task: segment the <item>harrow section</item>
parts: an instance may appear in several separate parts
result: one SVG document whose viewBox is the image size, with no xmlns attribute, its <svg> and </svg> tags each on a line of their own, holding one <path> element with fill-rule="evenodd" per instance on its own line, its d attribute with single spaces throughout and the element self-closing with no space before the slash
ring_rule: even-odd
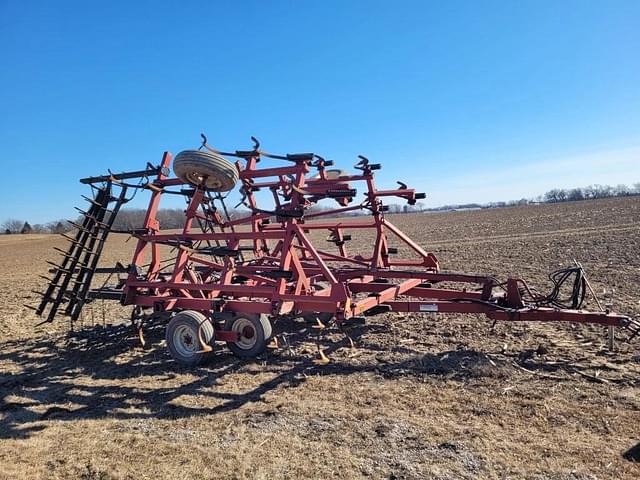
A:
<svg viewBox="0 0 640 480">
<path fill-rule="evenodd" d="M 68 250 L 55 249 L 63 256 L 60 263 L 48 262 L 52 267 L 49 271 L 54 277 L 42 277 L 50 282 L 45 292 L 41 293 L 42 299 L 36 310 L 37 315 L 42 315 L 48 309 L 46 321 L 53 321 L 61 305 L 65 304 L 64 314 L 69 316 L 75 321 L 79 316 L 88 294 L 104 245 L 121 205 L 126 202 L 126 187 L 121 188 L 120 194 L 116 197 L 112 196 L 112 182 L 107 182 L 102 187 L 95 187 L 95 194 L 93 198 L 84 197 L 90 205 L 87 211 L 77 209 L 81 215 L 81 223 L 70 222 L 75 229 L 75 236 L 63 235 L 69 242 Z M 101 269 L 102 274 L 106 269 Z"/>
<path fill-rule="evenodd" d="M 177 176 L 169 177 L 172 157 L 166 152 L 160 165 L 141 171 L 83 179 L 97 191 L 84 218 L 60 264 L 54 266 L 54 276 L 36 313 L 41 314 L 51 305 L 46 321 L 52 321 L 61 303 L 66 302 L 65 314 L 76 320 L 84 303 L 98 297 L 136 306 L 136 311 L 169 312 L 174 314 L 167 328 L 167 342 L 174 359 L 189 364 L 197 363 L 212 349 L 216 340 L 225 342 L 238 356 L 251 357 L 261 353 L 272 332 L 271 322 L 284 315 L 297 315 L 336 320 L 337 324 L 385 312 L 472 313 L 503 321 L 561 321 L 584 322 L 629 328 L 635 336 L 640 325 L 626 316 L 605 311 L 591 312 L 580 310 L 589 286 L 581 266 L 552 273 L 553 291 L 547 295 L 540 294 L 515 277 L 502 282 L 491 276 L 443 272 L 435 256 L 410 239 L 386 217 L 385 198 L 397 197 L 412 205 L 426 196 L 402 183 L 395 189 L 377 189 L 373 174 L 382 167 L 360 156 L 354 174 L 330 168 L 334 163 L 312 153 L 274 155 L 261 151 L 257 139 L 251 151 L 220 152 L 208 146 L 205 136 L 200 149 L 178 153 L 172 168 Z M 107 270 L 127 274 L 117 285 L 91 290 L 90 283 L 109 231 L 132 235 L 138 240 L 130 266 Z M 140 228 L 116 232 L 112 227 L 115 216 L 131 188 L 144 188 L 152 193 L 146 215 Z M 163 195 L 181 195 L 187 202 L 184 225 L 180 231 L 163 231 L 156 217 Z M 223 195 L 237 186 L 248 215 L 230 219 Z M 354 234 L 370 240 L 368 252 L 352 252 L 349 243 Z M 124 179 L 140 177 L 147 181 L 136 185 L 126 184 Z M 272 198 L 271 206 L 265 209 L 258 206 L 265 196 Z M 260 161 L 273 161 L 277 166 L 260 168 Z M 118 198 L 111 196 L 114 184 L 121 189 Z M 319 209 L 318 203 L 333 203 L 333 208 Z M 322 236 L 328 246 L 320 248 L 317 243 Z"/>
</svg>

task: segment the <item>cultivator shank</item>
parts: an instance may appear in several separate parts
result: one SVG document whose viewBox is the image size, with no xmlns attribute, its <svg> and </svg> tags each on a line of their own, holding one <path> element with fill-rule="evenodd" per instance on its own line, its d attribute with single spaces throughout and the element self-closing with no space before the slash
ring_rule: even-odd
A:
<svg viewBox="0 0 640 480">
<path fill-rule="evenodd" d="M 173 317 L 166 337 L 175 358 L 186 363 L 195 363 L 217 339 L 225 341 L 239 356 L 252 356 L 261 352 L 272 331 L 270 321 L 284 315 L 322 315 L 339 323 L 383 312 L 466 313 L 483 314 L 494 320 L 517 321 L 570 321 L 629 327 L 636 335 L 640 326 L 627 317 L 609 312 L 588 312 L 580 309 L 586 293 L 586 278 L 581 266 L 556 272 L 552 278 L 556 288 L 548 295 L 537 294 L 521 278 L 500 282 L 493 277 L 443 272 L 435 256 L 408 237 L 387 218 L 384 200 L 392 196 L 413 205 L 425 196 L 399 182 L 399 188 L 386 190 L 377 188 L 373 174 L 382 167 L 361 156 L 352 174 L 329 168 L 334 163 L 312 153 L 273 155 L 261 151 L 256 140 L 253 150 L 222 153 L 207 146 L 205 138 L 201 150 L 180 152 L 173 167 L 178 177 L 169 177 L 172 157 L 166 152 L 159 167 L 148 166 L 144 171 L 84 179 L 96 192 L 63 257 L 37 311 L 41 315 L 49 305 L 48 321 L 54 318 L 60 304 L 66 301 L 65 313 L 76 319 L 85 302 L 96 298 L 112 299 L 156 312 L 183 312 Z M 147 188 L 151 196 L 144 223 L 137 229 L 124 231 L 138 240 L 130 266 L 118 268 L 127 274 L 117 285 L 90 290 L 89 286 L 105 241 L 120 206 L 126 201 L 126 190 L 133 188 Z M 185 223 L 181 231 L 163 231 L 156 215 L 164 195 L 180 195 L 186 200 Z M 242 203 L 248 214 L 240 218 L 230 218 L 222 195 L 238 184 Z M 352 252 L 350 241 L 357 236 L 370 241 L 369 252 Z M 145 184 L 129 185 L 124 179 L 145 178 Z M 318 209 L 318 202 L 333 203 L 333 208 Z M 262 161 L 273 161 L 277 166 L 260 167 Z M 114 184 L 121 189 L 117 198 L 111 194 Z M 258 207 L 269 196 L 271 207 Z M 318 246 L 321 237 L 327 246 Z"/>
</svg>

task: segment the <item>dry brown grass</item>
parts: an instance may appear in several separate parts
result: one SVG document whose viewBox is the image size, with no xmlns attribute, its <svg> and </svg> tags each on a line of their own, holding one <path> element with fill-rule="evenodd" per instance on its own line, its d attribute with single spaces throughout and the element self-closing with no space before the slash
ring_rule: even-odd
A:
<svg viewBox="0 0 640 480">
<path fill-rule="evenodd" d="M 623 460 L 621 453 L 639 441 L 640 409 L 640 347 L 621 344 L 618 352 L 607 353 L 602 327 L 543 324 L 498 324 L 493 332 L 488 321 L 472 316 L 381 315 L 352 332 L 356 349 L 337 330 L 324 331 L 319 340 L 333 361 L 324 367 L 314 365 L 314 338 L 301 332 L 291 336 L 292 351 L 272 351 L 256 362 L 239 362 L 222 348 L 208 365 L 189 370 L 174 365 L 162 345 L 162 325 L 148 330 L 149 348 L 142 350 L 122 322 L 128 310 L 114 305 L 94 303 L 85 313 L 83 329 L 77 337 L 65 338 L 65 321 L 33 330 L 36 319 L 22 304 L 37 300 L 30 290 L 43 288 L 37 275 L 46 272 L 45 259 L 52 259 L 51 245 L 64 243 L 53 236 L 0 236 L 0 260 L 5 273 L 0 279 L 0 464 L 0 478 L 366 478 L 426 478 L 639 479 L 640 465 Z M 445 269 L 501 275 L 518 274 L 546 288 L 545 273 L 578 258 L 587 268 L 598 292 L 608 285 L 615 286 L 615 309 L 640 314 L 640 199 L 632 198 L 473 212 L 398 216 L 391 220 L 438 256 Z M 134 243 L 112 239 L 104 263 L 127 259 Z M 290 319 L 279 321 L 277 328 L 298 332 L 306 325 Z M 549 353 L 523 361 L 521 354 L 535 349 L 543 344 Z"/>
</svg>

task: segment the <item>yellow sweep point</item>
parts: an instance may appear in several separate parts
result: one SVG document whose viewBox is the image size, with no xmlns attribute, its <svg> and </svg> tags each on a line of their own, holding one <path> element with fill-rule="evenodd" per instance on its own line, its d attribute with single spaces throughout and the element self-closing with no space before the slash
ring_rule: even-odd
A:
<svg viewBox="0 0 640 480">
<path fill-rule="evenodd" d="M 329 363 L 330 363 L 330 359 L 325 355 L 322 349 L 318 348 L 319 358 L 314 360 L 313 363 L 317 365 L 325 365 Z"/>
</svg>

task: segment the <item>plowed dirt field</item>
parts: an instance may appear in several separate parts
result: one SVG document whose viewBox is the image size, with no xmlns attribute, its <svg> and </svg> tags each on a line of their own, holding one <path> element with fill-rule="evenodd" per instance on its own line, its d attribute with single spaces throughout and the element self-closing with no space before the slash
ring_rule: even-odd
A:
<svg viewBox="0 0 640 480">
<path fill-rule="evenodd" d="M 64 320 L 36 328 L 37 318 L 23 304 L 35 304 L 48 266 L 44 261 L 56 259 L 51 247 L 65 245 L 58 236 L 0 236 L 0 478 L 21 479 L 291 478 L 498 479 L 639 479 L 640 464 L 623 459 L 623 453 L 640 441 L 640 343 L 618 342 L 616 352 L 607 351 L 605 327 L 558 324 L 496 324 L 475 315 L 378 315 L 350 332 L 354 344 L 334 328 L 314 332 L 302 321 L 288 319 L 277 322 L 275 331 L 291 330 L 290 347 L 271 350 L 256 361 L 240 361 L 221 348 L 205 366 L 188 369 L 177 366 L 165 351 L 162 325 L 147 330 L 147 348 L 141 348 L 127 325 L 129 309 L 97 301 L 85 309 L 82 328 L 72 337 Z M 543 291 L 550 289 L 546 273 L 571 264 L 574 257 L 584 265 L 597 292 L 622 313 L 640 315 L 640 197 L 465 212 L 390 216 L 393 222 L 438 257 L 444 270 L 523 277 Z M 134 242 L 112 237 L 101 262 L 108 266 L 118 259 L 127 264 Z M 314 365 L 318 341 L 332 359 L 328 365 Z M 368 247 L 369 238 L 354 235 L 354 242 Z"/>
</svg>

